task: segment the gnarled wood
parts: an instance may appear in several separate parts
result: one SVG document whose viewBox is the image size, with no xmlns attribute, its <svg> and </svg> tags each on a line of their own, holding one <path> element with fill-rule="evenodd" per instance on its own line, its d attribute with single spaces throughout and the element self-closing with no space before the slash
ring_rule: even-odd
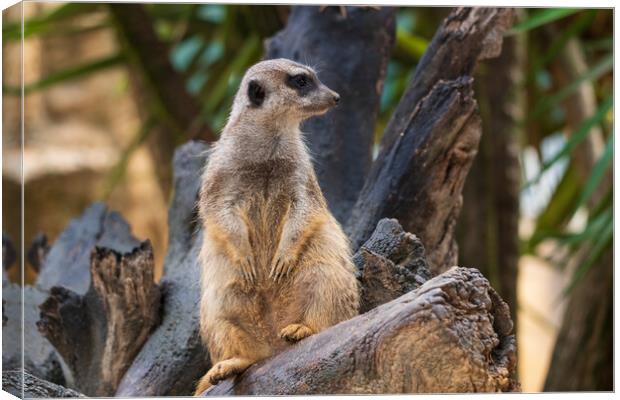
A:
<svg viewBox="0 0 620 400">
<path fill-rule="evenodd" d="M 10 370 L 5 369 L 2 373 L 2 390 L 20 398 L 53 398 L 76 397 L 86 397 L 78 392 L 39 378 L 31 374 L 20 369 Z"/>
<path fill-rule="evenodd" d="M 518 390 L 519 386 L 514 377 L 516 364 L 515 339 L 511 332 L 512 326 L 507 307 L 490 287 L 487 280 L 477 270 L 455 267 L 443 274 L 426 282 L 417 289 L 357 317 L 303 340 L 291 349 L 253 366 L 236 379 L 229 379 L 207 390 L 203 395 L 267 395 L 404 393 L 489 392 Z"/>
<path fill-rule="evenodd" d="M 38 305 L 42 303 L 48 296 L 47 292 L 29 285 L 22 287 L 16 283 L 3 284 L 3 311 L 2 348 L 2 370 L 19 369 L 24 367 L 33 374 L 43 379 L 57 384 L 64 385 L 71 382 L 71 375 L 60 356 L 51 344 L 37 331 L 36 322 L 39 317 Z M 25 345 L 22 347 L 22 334 Z"/>
<path fill-rule="evenodd" d="M 407 127 L 410 115 L 422 98 L 426 96 L 437 83 L 442 80 L 454 80 L 464 76 L 472 76 L 475 68 L 479 60 L 497 57 L 501 51 L 503 33 L 513 24 L 514 10 L 507 8 L 473 7 L 458 7 L 451 12 L 438 29 L 422 58 L 418 64 L 410 82 L 389 122 L 381 142 L 383 148 L 391 146 L 398 137 Z"/>
<path fill-rule="evenodd" d="M 457 263 L 457 248 L 453 236 L 454 227 L 462 204 L 461 190 L 468 171 L 477 150 L 480 133 L 480 122 L 476 112 L 476 103 L 472 95 L 470 77 L 478 60 L 498 55 L 501 49 L 502 35 L 512 22 L 513 10 L 489 8 L 457 8 L 445 19 L 423 57 L 384 134 L 381 152 L 374 163 L 347 224 L 347 230 L 355 248 L 359 247 L 369 236 L 378 220 L 385 217 L 397 218 L 407 231 L 416 233 L 425 245 L 432 273 L 436 274 Z"/>
<path fill-rule="evenodd" d="M 113 395 L 121 378 L 153 328 L 159 322 L 160 297 L 159 290 L 153 280 L 154 261 L 151 245 L 147 240 L 130 253 L 121 254 L 113 250 L 97 247 L 91 253 L 91 274 L 93 278 L 88 292 L 84 296 L 63 287 L 53 287 L 50 291 L 50 297 L 40 306 L 41 318 L 37 324 L 38 329 L 55 347 L 69 366 L 75 379 L 75 386 L 83 393 L 94 396 L 106 396 Z"/>
<path fill-rule="evenodd" d="M 121 254 L 130 252 L 139 245 L 139 241 L 132 235 L 130 226 L 119 213 L 111 211 L 102 203 L 95 203 L 86 209 L 80 217 L 71 221 L 69 225 L 56 240 L 46 256 L 40 273 L 35 284 L 43 289 L 48 290 L 55 286 L 61 286 L 81 294 L 85 294 L 91 284 L 90 265 L 91 250 L 96 246 L 108 248 Z"/>
<path fill-rule="evenodd" d="M 363 313 L 375 307 L 392 300 L 417 288 L 430 278 L 430 273 L 426 262 L 424 247 L 416 236 L 403 230 L 398 221 L 391 219 L 384 219 L 378 222 L 377 227 L 369 239 L 354 256 L 353 260 L 357 268 L 361 291 L 360 313 Z"/>
<path fill-rule="evenodd" d="M 406 129 L 392 147 L 383 149 L 375 162 L 350 218 L 347 230 L 355 249 L 368 237 L 378 220 L 385 217 L 398 219 L 406 231 L 416 232 L 425 246 L 431 271 L 436 274 L 456 263 L 456 244 L 453 237 L 455 223 L 461 206 L 461 191 L 470 165 L 476 153 L 481 131 L 471 84 L 471 78 L 464 78 L 454 81 L 440 81 L 426 97 L 422 99 L 410 117 Z"/>
<path fill-rule="evenodd" d="M 361 189 L 372 162 L 372 151 L 375 123 L 388 62 L 395 37 L 395 23 L 396 7 L 382 7 L 378 10 L 367 7 L 346 7 L 346 18 L 341 13 L 338 7 L 328 7 L 320 12 L 320 7 L 294 6 L 289 17 L 287 27 L 270 39 L 265 58 L 287 58 L 316 67 L 319 77 L 326 85 L 340 94 L 342 99 L 338 109 L 320 117 L 313 118 L 304 123 L 302 129 L 306 134 L 318 179 L 331 211 L 339 221 L 345 222 Z"/>
</svg>

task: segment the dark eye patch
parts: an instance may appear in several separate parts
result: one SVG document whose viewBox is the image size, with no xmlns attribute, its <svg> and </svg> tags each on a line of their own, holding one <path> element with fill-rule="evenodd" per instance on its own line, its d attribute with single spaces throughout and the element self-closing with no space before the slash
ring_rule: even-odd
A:
<svg viewBox="0 0 620 400">
<path fill-rule="evenodd" d="M 288 75 L 286 79 L 286 85 L 297 91 L 298 95 L 302 97 L 306 95 L 312 91 L 317 87 L 315 80 L 310 76 L 306 74 L 297 74 L 295 75 Z"/>
</svg>

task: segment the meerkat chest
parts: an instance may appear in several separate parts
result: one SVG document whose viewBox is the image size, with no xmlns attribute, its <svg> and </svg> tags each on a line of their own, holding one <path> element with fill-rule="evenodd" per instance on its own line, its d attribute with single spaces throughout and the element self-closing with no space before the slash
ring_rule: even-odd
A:
<svg viewBox="0 0 620 400">
<path fill-rule="evenodd" d="M 285 159 L 269 159 L 269 160 L 245 163 L 237 172 L 235 179 L 237 181 L 240 191 L 247 200 L 262 200 L 267 202 L 278 199 L 285 193 L 290 193 L 291 195 L 296 191 L 299 178 L 299 172 L 297 164 L 291 160 Z"/>
</svg>

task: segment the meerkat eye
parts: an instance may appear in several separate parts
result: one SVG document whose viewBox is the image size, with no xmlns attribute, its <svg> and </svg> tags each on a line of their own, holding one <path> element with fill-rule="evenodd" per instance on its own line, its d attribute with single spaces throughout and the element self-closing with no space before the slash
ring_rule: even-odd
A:
<svg viewBox="0 0 620 400">
<path fill-rule="evenodd" d="M 286 85 L 294 89 L 298 92 L 300 96 L 304 96 L 315 88 L 316 84 L 312 77 L 305 74 L 298 74 L 294 75 L 289 75 L 286 81 Z"/>
<path fill-rule="evenodd" d="M 309 82 L 307 77 L 305 75 L 301 74 L 300 75 L 296 75 L 292 77 L 293 82 L 297 87 L 302 88 L 308 85 Z"/>
</svg>

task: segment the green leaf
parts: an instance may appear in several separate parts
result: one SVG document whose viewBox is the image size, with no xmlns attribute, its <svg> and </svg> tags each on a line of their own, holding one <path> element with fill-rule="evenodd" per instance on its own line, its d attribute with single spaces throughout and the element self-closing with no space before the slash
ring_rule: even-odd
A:
<svg viewBox="0 0 620 400">
<path fill-rule="evenodd" d="M 535 248 L 542 240 L 553 237 L 557 237 L 565 222 L 569 221 L 575 197 L 579 195 L 579 187 L 578 180 L 573 162 L 571 162 L 565 172 L 560 182 L 556 187 L 554 192 L 546 207 L 539 215 L 536 220 L 536 227 L 532 235 L 526 245 L 526 251 L 533 252 Z"/>
<path fill-rule="evenodd" d="M 575 132 L 571 134 L 569 139 L 561 150 L 549 160 L 544 163 L 541 169 L 541 174 L 545 171 L 560 159 L 566 156 L 573 151 L 576 146 L 584 140 L 595 126 L 601 123 L 613 106 L 613 95 L 609 95 L 602 103 L 593 116 L 582 122 Z"/>
<path fill-rule="evenodd" d="M 586 203 L 586 202 L 592 195 L 604 177 L 608 166 L 613 158 L 613 136 L 608 139 L 604 152 L 595 164 L 578 201 L 575 207 L 575 211 L 580 207 Z"/>
<path fill-rule="evenodd" d="M 613 240 L 613 217 L 607 223 L 605 227 L 595 239 L 594 244 L 588 253 L 584 261 L 576 270 L 572 278 L 570 283 L 564 291 L 564 295 L 568 295 L 583 278 L 595 263 L 599 260 L 601 256 L 610 246 Z"/>
<path fill-rule="evenodd" d="M 507 32 L 507 35 L 511 35 L 522 32 L 528 31 L 547 24 L 560 19 L 564 18 L 580 11 L 580 9 L 568 8 L 552 8 L 548 9 L 544 9 L 540 11 L 533 12 L 526 19 L 515 25 L 512 29 Z"/>
<path fill-rule="evenodd" d="M 406 53 L 410 57 L 416 60 L 420 59 L 426 50 L 428 46 L 428 42 L 425 38 L 415 35 L 410 34 L 410 33 L 403 29 L 398 29 L 396 35 L 396 40 L 395 51 Z"/>
<path fill-rule="evenodd" d="M 67 81 L 83 77 L 93 73 L 119 64 L 125 61 L 125 57 L 121 54 L 117 54 L 112 56 L 82 65 L 54 73 L 50 74 L 39 81 L 25 85 L 24 88 L 24 93 L 27 94 L 33 91 L 44 89 L 53 85 Z M 3 93 L 14 95 L 20 95 L 21 91 L 19 87 L 3 85 Z"/>
<path fill-rule="evenodd" d="M 549 62 L 556 58 L 559 53 L 570 39 L 577 36 L 591 25 L 596 15 L 596 10 L 586 10 L 566 29 L 562 30 L 561 34 L 553 42 L 547 51 L 535 58 L 535 63 L 528 76 L 528 82 L 531 82 Z"/>
<path fill-rule="evenodd" d="M 51 11 L 44 15 L 35 17 L 24 21 L 24 39 L 33 35 L 49 33 L 57 33 L 59 28 L 63 29 L 60 23 L 66 23 L 67 19 L 95 12 L 102 8 L 100 3 L 67 3 L 51 10 Z M 6 40 L 20 40 L 22 37 L 22 31 L 21 21 L 17 21 L 3 26 L 3 38 Z"/>
<path fill-rule="evenodd" d="M 260 42 L 257 36 L 253 35 L 246 42 L 242 48 L 238 51 L 237 55 L 222 74 L 217 77 L 218 81 L 213 90 L 209 93 L 203 110 L 207 113 L 212 113 L 225 97 L 229 86 L 230 80 L 233 76 L 241 76 L 245 68 L 252 62 L 260 48 Z"/>
<path fill-rule="evenodd" d="M 528 121 L 540 117 L 544 114 L 548 113 L 551 108 L 577 91 L 582 83 L 589 81 L 598 79 L 601 76 L 613 70 L 613 53 L 604 57 L 602 61 L 592 68 L 586 71 L 585 73 L 553 95 L 548 97 L 543 97 L 534 108 L 534 111 L 527 118 Z"/>
</svg>

